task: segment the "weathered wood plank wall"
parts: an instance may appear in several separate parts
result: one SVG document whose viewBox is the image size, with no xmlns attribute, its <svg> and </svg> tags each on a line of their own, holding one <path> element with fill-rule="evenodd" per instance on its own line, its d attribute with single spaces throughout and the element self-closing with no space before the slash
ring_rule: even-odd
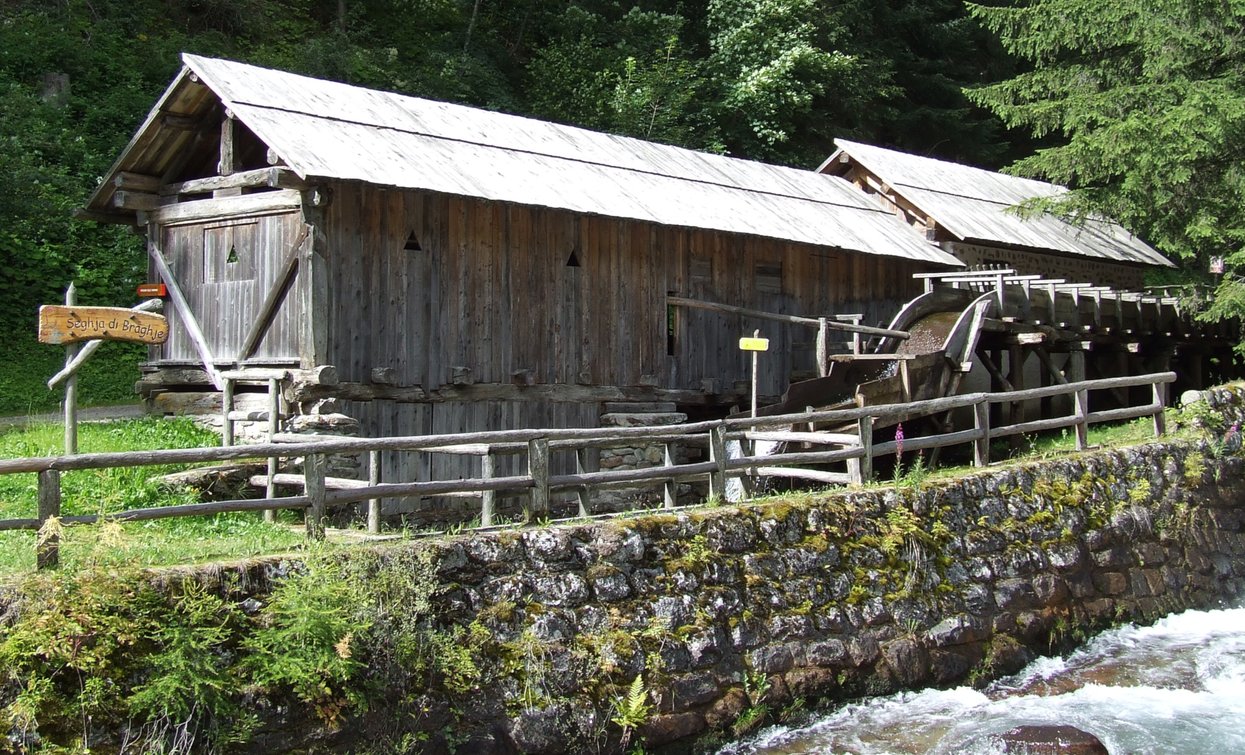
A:
<svg viewBox="0 0 1245 755">
<path fill-rule="evenodd" d="M 232 363 L 277 276 L 287 249 L 296 240 L 302 222 L 298 212 L 273 214 L 162 226 L 162 249 L 177 282 L 196 316 L 217 363 Z M 302 314 L 299 297 L 288 295 L 250 361 L 298 363 L 298 327 Z M 179 326 L 179 315 L 173 307 L 164 311 L 170 322 L 169 342 L 150 351 L 152 361 L 165 364 L 196 364 L 200 359 L 184 328 Z"/>
<path fill-rule="evenodd" d="M 450 381 L 453 367 L 468 367 L 473 383 L 522 382 L 701 389 L 702 380 L 713 379 L 724 389 L 749 378 L 749 360 L 737 349 L 737 338 L 758 328 L 773 340 L 761 391 L 779 394 L 792 376 L 812 373 L 812 331 L 710 312 L 677 310 L 672 354 L 667 354 L 667 292 L 764 310 L 804 315 L 862 312 L 867 323 L 885 323 L 899 305 L 921 291 L 909 274 L 926 268 L 906 260 L 877 257 L 777 241 L 447 196 L 341 184 L 326 212 L 332 297 L 330 358 L 343 380 L 366 382 L 374 367 L 394 368 L 398 383 L 434 389 Z"/>
</svg>

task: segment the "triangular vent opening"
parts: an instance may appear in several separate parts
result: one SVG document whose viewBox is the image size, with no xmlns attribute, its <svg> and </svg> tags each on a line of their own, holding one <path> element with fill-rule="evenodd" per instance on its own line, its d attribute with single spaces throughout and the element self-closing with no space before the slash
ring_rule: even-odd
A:
<svg viewBox="0 0 1245 755">
<path fill-rule="evenodd" d="M 230 250 L 226 259 L 226 264 L 235 264 L 239 262 L 239 256 L 237 252 L 236 247 L 231 246 Z"/>
<path fill-rule="evenodd" d="M 412 252 L 422 251 L 422 247 L 414 231 L 412 231 L 405 243 L 403 249 Z"/>
<path fill-rule="evenodd" d="M 566 263 L 567 267 L 579 268 L 581 265 L 578 254 L 578 251 L 573 249 Z"/>
</svg>

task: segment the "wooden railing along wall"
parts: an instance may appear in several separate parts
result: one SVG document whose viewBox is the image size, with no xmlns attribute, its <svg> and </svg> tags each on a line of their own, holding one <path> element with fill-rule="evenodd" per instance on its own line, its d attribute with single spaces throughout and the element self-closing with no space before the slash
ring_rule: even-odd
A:
<svg viewBox="0 0 1245 755">
<path fill-rule="evenodd" d="M 510 430 L 447 435 L 282 442 L 223 447 L 0 459 L 0 474 L 38 474 L 38 510 L 36 518 L 0 520 L 0 530 L 39 530 L 54 516 L 63 524 L 96 523 L 99 515 L 61 516 L 60 474 L 65 471 L 255 459 L 303 458 L 303 475 L 278 474 L 270 463 L 269 474 L 251 478 L 259 486 L 292 485 L 303 487 L 303 494 L 126 510 L 105 515 L 119 522 L 234 512 L 303 509 L 309 538 L 322 538 L 327 509 L 367 500 L 370 531 L 380 531 L 380 498 L 480 495 L 480 528 L 497 526 L 496 505 L 498 493 L 523 497 L 523 522 L 549 515 L 552 492 L 572 490 L 578 501 L 578 517 L 592 516 L 593 491 L 610 487 L 663 483 L 665 508 L 675 508 L 678 481 L 707 477 L 710 497 L 724 499 L 728 477 L 784 476 L 827 483 L 862 484 L 871 480 L 873 458 L 896 453 L 896 442 L 872 443 L 874 422 L 881 420 L 940 415 L 956 409 L 972 409 L 975 419 L 972 429 L 905 438 L 903 447 L 906 452 L 972 443 L 975 466 L 988 465 L 991 440 L 1027 433 L 1074 427 L 1077 450 L 1087 447 L 1086 432 L 1090 424 L 1152 416 L 1155 436 L 1163 434 L 1166 386 L 1177 378 L 1173 372 L 1085 381 L 1019 391 L 968 394 L 918 402 L 754 418 L 739 418 L 657 427 Z M 326 476 L 328 455 L 369 453 L 372 471 L 380 469 L 380 455 L 389 451 L 476 455 L 482 457 L 480 478 L 381 483 L 375 472 L 367 482 Z M 991 428 L 990 405 L 1071 395 L 1072 414 Z M 590 449 L 664 444 L 665 464 L 647 468 L 588 472 Z M 1149 385 L 1150 401 L 1136 406 L 1089 412 L 1089 392 Z M 751 441 L 782 441 L 824 447 L 761 457 L 750 454 Z M 526 454 L 527 474 L 494 477 L 494 462 L 498 454 Z M 58 540 L 51 536 L 38 539 L 36 561 L 40 569 L 58 563 Z M 574 451 L 578 467 L 574 474 L 550 474 L 550 453 Z M 677 463 L 680 445 L 708 446 L 708 461 Z M 740 440 L 744 455 L 728 459 L 727 443 Z M 839 472 L 807 467 L 843 463 L 847 470 Z M 791 429 L 816 426 L 840 428 L 839 432 Z"/>
</svg>

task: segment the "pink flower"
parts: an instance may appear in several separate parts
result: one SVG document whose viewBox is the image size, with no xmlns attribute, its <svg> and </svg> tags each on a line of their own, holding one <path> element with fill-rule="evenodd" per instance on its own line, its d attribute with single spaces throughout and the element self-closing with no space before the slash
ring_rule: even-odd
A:
<svg viewBox="0 0 1245 755">
<path fill-rule="evenodd" d="M 903 453 L 903 448 L 904 436 L 902 423 L 897 423 L 895 432 L 896 454 L 897 461 L 901 461 Z"/>
</svg>

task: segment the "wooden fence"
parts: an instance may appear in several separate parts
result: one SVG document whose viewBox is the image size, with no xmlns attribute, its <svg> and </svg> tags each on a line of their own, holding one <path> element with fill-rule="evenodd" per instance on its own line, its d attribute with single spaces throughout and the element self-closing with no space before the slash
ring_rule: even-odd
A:
<svg viewBox="0 0 1245 755">
<path fill-rule="evenodd" d="M 872 443 L 874 423 L 972 410 L 973 428 L 905 438 L 904 452 L 972 443 L 975 466 L 988 465 L 991 440 L 1027 433 L 1074 427 L 1077 450 L 1086 448 L 1086 430 L 1090 424 L 1151 416 L 1156 436 L 1162 434 L 1166 387 L 1177 376 L 1167 373 L 1093 380 L 1019 391 L 969 394 L 911 403 L 765 417 L 728 419 L 658 427 L 559 429 L 533 429 L 432 436 L 303 440 L 226 447 L 87 454 L 0 460 L 0 474 L 33 473 L 38 475 L 38 517 L 0 521 L 0 530 L 40 530 L 51 517 L 65 524 L 96 523 L 99 515 L 61 516 L 60 474 L 65 471 L 174 464 L 302 457 L 303 475 L 269 474 L 251 478 L 258 485 L 295 485 L 303 488 L 302 495 L 221 501 L 122 511 L 104 515 L 119 522 L 231 512 L 304 509 L 308 537 L 323 538 L 325 513 L 332 507 L 368 501 L 370 531 L 380 530 L 380 498 L 479 495 L 481 527 L 496 526 L 496 497 L 501 493 L 523 497 L 523 521 L 549 515 L 552 492 L 572 491 L 578 500 L 578 517 L 592 516 L 592 494 L 601 488 L 663 484 L 665 508 L 675 508 L 678 482 L 704 477 L 711 498 L 724 499 L 728 477 L 782 476 L 828 483 L 861 484 L 871 480 L 873 458 L 896 453 L 896 442 Z M 480 478 L 382 483 L 377 476 L 381 453 L 415 452 L 477 455 L 482 459 Z M 1073 412 L 1068 415 L 991 428 L 989 406 L 1063 395 L 1072 397 Z M 663 466 L 588 472 L 591 449 L 664 445 Z M 1148 403 L 1103 411 L 1089 412 L 1089 392 L 1149 386 Z M 337 479 L 325 474 L 329 455 L 369 453 L 372 476 L 368 481 Z M 526 454 L 527 474 L 493 476 L 496 455 Z M 755 441 L 776 441 L 820 447 L 773 455 L 753 456 L 749 451 Z M 46 531 L 36 545 L 39 569 L 57 564 L 58 541 Z M 551 475 L 549 461 L 551 452 L 574 452 L 577 462 L 574 474 Z M 708 461 L 678 463 L 678 447 L 695 445 L 708 448 Z M 729 459 L 726 447 L 734 440 L 741 444 L 741 456 Z M 807 467 L 843 463 L 847 471 L 836 472 Z"/>
</svg>

